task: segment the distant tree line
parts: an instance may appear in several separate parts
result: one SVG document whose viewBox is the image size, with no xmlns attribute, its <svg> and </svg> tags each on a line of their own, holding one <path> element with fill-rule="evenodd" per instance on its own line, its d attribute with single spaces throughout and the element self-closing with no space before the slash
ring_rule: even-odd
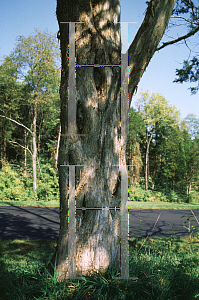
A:
<svg viewBox="0 0 199 300">
<path fill-rule="evenodd" d="M 10 56 L 6 56 L 0 67 L 0 157 L 0 169 L 4 169 L 6 164 L 20 167 L 23 171 L 23 175 L 32 177 L 32 189 L 37 195 L 37 180 L 44 177 L 43 167 L 48 164 L 57 176 L 57 163 L 61 130 L 60 121 L 60 98 L 59 94 L 60 72 L 60 61 L 58 45 L 54 35 L 36 30 L 34 34 L 27 38 L 20 36 L 16 47 Z M 129 111 L 129 135 L 127 141 L 126 157 L 129 168 L 129 184 L 134 187 L 140 185 L 146 190 L 162 191 L 167 195 L 172 190 L 188 198 L 193 191 L 197 192 L 199 188 L 199 120 L 193 115 L 188 115 L 184 120 L 180 120 L 179 113 L 174 106 L 170 106 L 165 98 L 158 94 L 143 92 L 133 108 L 132 106 Z"/>
<path fill-rule="evenodd" d="M 19 36 L 16 47 L 10 56 L 6 56 L 3 62 L 0 66 L 0 139 L 1 143 L 0 148 L 0 168 L 3 169 L 7 163 L 22 167 L 24 171 L 24 175 L 32 174 L 33 180 L 33 188 L 35 195 L 37 192 L 37 177 L 43 177 L 41 162 L 44 164 L 50 163 L 56 172 L 57 165 L 58 145 L 61 131 L 60 124 L 60 99 L 59 95 L 60 73 L 60 57 L 58 44 L 54 35 L 48 33 L 35 30 L 34 34 L 28 37 Z"/>
<path fill-rule="evenodd" d="M 134 108 L 130 108 L 129 117 L 129 133 L 135 136 L 128 136 L 127 151 L 127 160 L 129 165 L 135 165 L 130 168 L 130 183 L 134 186 L 141 183 L 146 189 L 157 190 L 165 191 L 166 196 L 171 189 L 172 190 L 189 198 L 192 191 L 198 191 L 199 185 L 199 121 L 194 114 L 189 114 L 184 120 L 180 120 L 179 113 L 174 106 L 170 106 L 165 98 L 158 94 L 143 92 L 137 102 Z"/>
</svg>

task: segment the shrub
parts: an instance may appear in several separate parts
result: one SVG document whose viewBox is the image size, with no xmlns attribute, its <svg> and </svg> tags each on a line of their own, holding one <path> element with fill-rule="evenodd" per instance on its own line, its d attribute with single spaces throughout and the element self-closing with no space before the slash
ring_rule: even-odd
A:
<svg viewBox="0 0 199 300">
<path fill-rule="evenodd" d="M 56 173 L 55 171 L 49 163 L 42 165 L 42 177 L 39 182 L 37 191 L 38 199 L 46 201 L 44 200 L 52 201 L 59 200 L 59 187 L 58 178 L 56 177 Z"/>
<path fill-rule="evenodd" d="M 29 196 L 29 193 L 27 189 L 25 189 L 24 183 L 21 177 L 20 172 L 19 170 L 17 173 L 17 170 L 9 165 L 10 164 L 6 164 L 3 169 L 4 170 L 0 170 L 1 183 L 0 187 L 1 193 L 1 200 L 17 200 L 15 201 L 24 200 L 28 200 Z"/>
<path fill-rule="evenodd" d="M 198 193 L 194 191 L 195 192 L 191 192 L 191 194 L 189 198 L 189 203 L 190 203 L 194 204 L 199 203 L 199 194 Z"/>
<path fill-rule="evenodd" d="M 140 187 L 135 187 L 131 189 L 130 188 L 130 193 L 129 200 L 134 201 L 144 201 L 145 195 L 145 191 Z"/>
<path fill-rule="evenodd" d="M 43 178 L 38 180 L 39 176 L 37 176 L 37 196 L 33 191 L 32 174 L 28 174 L 25 176 L 22 169 L 6 164 L 3 169 L 0 170 L 0 176 L 1 180 L 0 184 L 1 200 L 6 201 L 4 200 L 27 201 L 31 201 L 40 200 L 47 201 L 59 200 L 59 186 L 57 177 L 54 170 L 49 163 L 45 165 L 40 165 L 42 172 Z"/>
<path fill-rule="evenodd" d="M 160 191 L 150 190 L 147 191 L 143 188 L 145 187 L 140 185 L 135 187 L 129 188 L 129 200 L 133 201 L 148 202 L 180 202 L 180 196 L 175 192 L 171 190 L 169 191 L 168 196 L 168 198 L 165 194 L 164 191 Z"/>
<path fill-rule="evenodd" d="M 178 194 L 174 191 L 173 190 L 169 190 L 168 196 L 169 202 L 173 202 L 178 203 L 180 202 L 180 198 Z"/>
</svg>

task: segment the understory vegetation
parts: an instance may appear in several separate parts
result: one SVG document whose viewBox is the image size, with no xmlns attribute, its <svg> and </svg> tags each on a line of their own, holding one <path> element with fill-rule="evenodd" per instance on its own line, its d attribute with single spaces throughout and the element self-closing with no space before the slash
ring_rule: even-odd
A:
<svg viewBox="0 0 199 300">
<path fill-rule="evenodd" d="M 199 202 L 199 194 L 196 192 L 194 192 L 188 197 L 185 195 L 180 194 L 172 190 L 167 191 L 168 192 L 166 196 L 164 189 L 158 191 L 154 190 L 148 190 L 146 191 L 143 185 L 138 185 L 134 187 L 132 185 L 129 189 L 129 200 L 131 201 L 146 202 L 159 202 L 180 203 L 193 203 L 198 204 Z"/>
<path fill-rule="evenodd" d="M 8 201 L 6 200 L 13 201 L 47 201 L 45 202 L 54 201 L 59 201 L 59 192 L 58 177 L 54 169 L 49 162 L 45 164 L 40 164 L 42 173 L 38 173 L 39 185 L 38 184 L 37 194 L 34 193 L 32 187 L 32 176 L 29 172 L 25 176 L 22 169 L 18 166 L 14 164 L 13 165 L 9 164 L 5 164 L 4 169 L 0 169 L 0 178 L 1 176 L 0 189 L 1 201 Z"/>
<path fill-rule="evenodd" d="M 199 243 L 197 237 L 179 238 L 174 235 L 167 238 L 131 238 L 129 241 L 130 252 L 129 265 L 129 276 L 138 278 L 137 279 L 119 280 L 120 270 L 111 270 L 111 268 L 104 274 L 97 273 L 89 275 L 80 280 L 59 281 L 48 273 L 45 268 L 53 254 L 56 244 L 56 240 L 12 240 L 0 241 L 0 299 L 5 300 L 45 299 L 62 300 L 66 299 L 70 300 L 81 299 L 127 299 L 146 300 L 150 299 L 159 300 L 178 299 L 187 300 L 199 298 L 199 286 L 198 282 L 199 274 L 198 250 Z M 118 277 L 118 279 L 112 279 L 112 277 Z"/>
<path fill-rule="evenodd" d="M 48 203 L 56 201 L 59 202 L 59 192 L 58 171 L 57 173 L 50 163 L 42 164 L 40 161 L 40 167 L 42 173 L 38 172 L 38 183 L 37 194 L 34 193 L 32 189 L 32 178 L 31 173 L 27 173 L 27 175 L 24 175 L 23 169 L 18 166 L 14 164 L 5 163 L 4 169 L 0 169 L 0 178 L 1 176 L 0 188 L 1 202 L 6 201 L 15 203 L 23 201 L 39 201 Z M 133 185 L 129 184 L 129 201 L 142 202 L 157 202 L 178 203 L 182 203 L 199 204 L 199 195 L 196 191 L 191 193 L 192 194 L 188 197 L 185 195 L 176 192 L 172 190 L 168 190 L 167 196 L 164 189 L 160 190 L 154 190 L 150 189 L 146 191 L 144 185 L 142 184 Z M 140 178 L 141 183 L 144 178 Z"/>
<path fill-rule="evenodd" d="M 59 206 L 59 193 L 58 170 L 57 173 L 50 163 L 42 164 L 40 161 L 40 166 L 42 174 L 38 171 L 38 179 L 37 194 L 34 193 L 32 187 L 32 178 L 31 173 L 24 174 L 23 169 L 15 164 L 5 164 L 4 169 L 0 169 L 0 175 L 1 179 L 0 186 L 0 193 L 1 197 L 0 200 L 1 206 L 5 201 L 10 205 L 24 205 L 33 205 L 30 203 L 36 203 L 36 205 L 49 206 Z M 168 190 L 167 196 L 164 189 L 156 190 L 149 189 L 146 192 L 144 184 L 139 184 L 135 185 L 129 184 L 128 195 L 129 201 L 144 203 L 143 205 L 147 205 L 147 203 L 180 204 L 199 204 L 199 194 L 194 190 L 189 197 L 185 195 L 176 192 L 172 190 Z M 144 178 L 140 178 L 141 183 Z"/>
</svg>

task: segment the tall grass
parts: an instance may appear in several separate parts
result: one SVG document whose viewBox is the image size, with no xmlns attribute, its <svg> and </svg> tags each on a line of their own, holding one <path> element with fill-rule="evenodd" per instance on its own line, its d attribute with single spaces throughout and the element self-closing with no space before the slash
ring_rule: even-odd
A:
<svg viewBox="0 0 199 300">
<path fill-rule="evenodd" d="M 113 270 L 109 269 L 105 274 L 97 273 L 85 276 L 82 280 L 76 280 L 58 281 L 56 276 L 51 276 L 45 269 L 54 252 L 54 248 L 56 245 L 56 240 L 14 240 L 0 241 L 0 299 L 5 300 L 46 299 L 105 299 L 131 299 L 142 300 L 152 299 L 157 300 L 180 299 L 184 300 L 195 299 L 199 299 L 199 272 L 198 251 L 199 241 L 197 237 L 179 238 L 174 235 L 166 238 L 131 238 L 129 241 L 130 252 L 129 262 L 130 269 L 129 276 L 139 278 L 136 280 L 113 280 L 112 277 L 119 277 L 119 270 Z"/>
</svg>

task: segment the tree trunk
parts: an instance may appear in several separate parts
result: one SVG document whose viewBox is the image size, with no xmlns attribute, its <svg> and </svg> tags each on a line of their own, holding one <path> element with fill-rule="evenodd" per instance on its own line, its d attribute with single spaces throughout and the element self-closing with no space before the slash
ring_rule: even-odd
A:
<svg viewBox="0 0 199 300">
<path fill-rule="evenodd" d="M 69 177 L 67 165 L 79 165 L 83 167 L 76 167 L 76 207 L 86 207 L 95 208 L 120 206 L 121 187 L 121 172 L 118 165 L 126 164 L 125 150 L 126 146 L 126 126 L 122 127 L 122 131 L 120 137 L 120 113 L 121 109 L 120 96 L 121 77 L 120 67 L 76 67 L 76 98 L 77 120 L 73 124 L 73 132 L 84 135 L 65 135 L 70 133 L 68 126 L 68 78 L 69 72 L 67 51 L 69 42 L 68 31 L 68 25 L 59 22 L 84 22 L 84 24 L 76 24 L 76 63 L 89 65 L 94 64 L 111 65 L 120 63 L 121 44 L 120 31 L 120 24 L 110 22 L 120 22 L 120 0 L 104 1 L 84 1 L 72 2 L 68 0 L 57 0 L 57 15 L 60 31 L 62 67 L 60 93 L 61 101 L 61 137 L 59 155 L 60 220 L 60 228 L 58 241 L 55 253 L 48 268 L 52 274 L 56 257 L 56 275 L 60 278 L 70 278 L 69 265 L 70 267 L 68 243 L 68 183 Z M 93 272 L 100 269 L 103 273 L 112 265 L 118 268 L 120 261 L 120 210 L 76 210 L 76 267 L 76 274 L 81 273 L 85 276 L 89 271 Z M 134 46 L 130 48 L 129 58 L 130 78 L 129 93 L 130 99 L 144 71 L 155 51 L 167 25 L 175 1 L 155 0 L 155 6 L 147 10 L 145 19 L 133 42 Z"/>
<path fill-rule="evenodd" d="M 24 130 L 25 141 L 24 156 L 24 175 L 27 176 L 27 148 L 26 150 L 27 146 L 27 138 L 28 132 L 27 134 L 26 130 Z"/>
<path fill-rule="evenodd" d="M 140 173 L 140 145 L 136 140 L 133 144 L 133 147 L 134 149 L 131 148 L 131 162 L 130 164 L 134 165 L 131 168 L 132 172 L 132 182 L 133 186 L 137 185 L 139 183 Z"/>
<path fill-rule="evenodd" d="M 173 183 L 173 190 L 174 192 L 175 180 L 175 170 L 174 170 Z"/>
<path fill-rule="evenodd" d="M 188 189 L 189 187 L 188 178 L 187 171 L 184 177 L 186 184 L 186 194 L 188 198 Z"/>
<path fill-rule="evenodd" d="M 146 160 L 145 175 L 145 187 L 147 192 L 148 188 L 148 182 L 149 166 L 149 150 L 151 139 L 152 141 L 153 132 L 151 133 L 149 141 L 148 138 L 148 131 L 147 133 L 147 137 L 146 141 L 147 145 L 146 154 Z"/>
<path fill-rule="evenodd" d="M 61 131 L 61 124 L 60 127 L 58 137 L 57 148 L 55 156 L 55 168 L 57 171 L 57 163 L 58 159 L 59 147 L 60 143 Z"/>
<path fill-rule="evenodd" d="M 190 180 L 189 189 L 189 196 L 191 194 L 191 190 L 192 182 Z"/>
<path fill-rule="evenodd" d="M 7 143 L 6 143 L 7 127 L 7 121 L 5 120 L 3 128 L 4 128 L 3 135 L 2 133 L 3 138 L 2 149 L 1 153 L 2 155 L 1 161 L 2 165 L 2 170 L 6 162 L 6 149 Z"/>
<path fill-rule="evenodd" d="M 166 196 L 168 196 L 168 155 L 167 153 L 167 158 L 166 171 Z"/>
<path fill-rule="evenodd" d="M 153 177 L 152 190 L 154 190 L 155 186 L 156 170 L 156 154 L 154 157 L 154 162 L 153 173 Z"/>
<path fill-rule="evenodd" d="M 145 165 L 146 163 L 145 168 L 145 189 L 147 192 L 148 188 L 148 158 L 149 148 L 147 143 L 146 157 L 146 160 Z"/>
<path fill-rule="evenodd" d="M 141 156 L 140 149 L 140 145 L 137 141 L 136 143 L 136 147 L 137 151 L 135 163 L 135 181 L 136 185 L 139 184 L 140 177 L 141 167 Z"/>
<path fill-rule="evenodd" d="M 40 131 L 40 127 L 39 125 L 38 136 L 38 143 L 37 150 L 39 156 L 40 154 L 40 148 L 41 138 Z"/>
<path fill-rule="evenodd" d="M 32 157 L 33 163 L 33 190 L 35 194 L 37 192 L 36 177 L 36 163 L 37 153 L 36 136 L 36 128 L 37 112 L 37 104 L 35 101 L 34 105 L 34 109 L 33 124 L 33 153 Z"/>
<path fill-rule="evenodd" d="M 127 146 L 129 142 L 130 144 L 131 142 L 129 149 L 130 147 L 129 152 L 128 158 L 127 160 L 129 165 L 132 165 L 129 168 L 129 173 L 128 173 L 130 181 L 129 179 L 130 186 L 131 185 L 135 184 L 134 183 L 134 168 L 133 164 L 134 166 L 133 151 L 133 146 L 131 145 L 135 145 L 132 143 L 134 142 L 130 140 L 128 141 L 127 139 Z M 126 157 L 127 159 L 127 156 Z"/>
<path fill-rule="evenodd" d="M 41 146 L 41 132 L 43 121 L 43 111 L 41 111 L 40 122 L 39 121 L 38 136 L 38 144 L 37 151 L 40 156 Z"/>
</svg>

